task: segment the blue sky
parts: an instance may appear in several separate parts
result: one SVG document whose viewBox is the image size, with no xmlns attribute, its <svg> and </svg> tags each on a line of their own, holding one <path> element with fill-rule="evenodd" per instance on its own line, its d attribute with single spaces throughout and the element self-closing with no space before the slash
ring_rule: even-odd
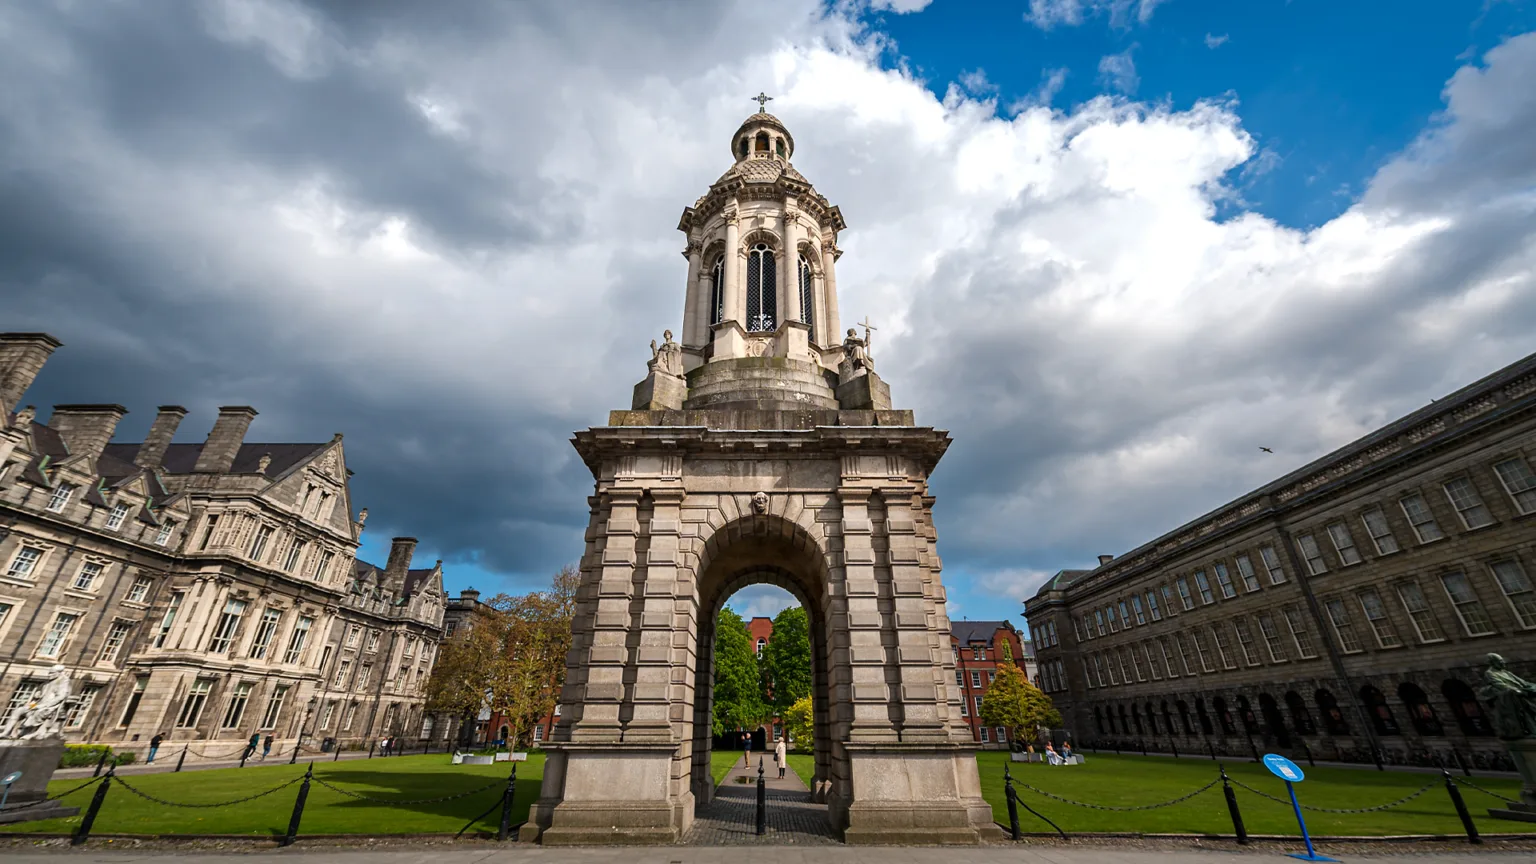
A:
<svg viewBox="0 0 1536 864">
<path fill-rule="evenodd" d="M 662 329 L 678 329 L 686 268 L 676 219 L 729 164 L 728 139 L 762 89 L 796 138 L 795 166 L 845 214 L 837 285 L 844 319 L 879 323 L 876 359 L 897 403 L 954 440 L 932 483 L 952 617 L 1011 617 L 1049 574 L 1126 551 L 1531 352 L 1536 298 L 1536 8 L 1515 0 L 1416 2 L 1283 0 L 835 0 L 660 2 L 537 0 L 363 5 L 312 0 L 211 0 L 196 4 L 0 3 L 0 314 L 9 329 L 47 331 L 64 341 L 25 400 L 40 405 L 115 402 L 129 407 L 118 440 L 140 440 L 160 403 L 190 408 L 176 440 L 202 441 L 220 404 L 255 405 L 249 441 L 324 441 L 343 431 L 355 508 L 371 511 L 360 557 L 382 565 L 391 536 L 417 536 L 417 566 L 443 558 L 450 590 L 530 591 L 580 556 L 592 478 L 568 438 L 627 404 Z M 743 614 L 773 614 L 788 597 L 759 589 L 735 604 Z"/>
</svg>

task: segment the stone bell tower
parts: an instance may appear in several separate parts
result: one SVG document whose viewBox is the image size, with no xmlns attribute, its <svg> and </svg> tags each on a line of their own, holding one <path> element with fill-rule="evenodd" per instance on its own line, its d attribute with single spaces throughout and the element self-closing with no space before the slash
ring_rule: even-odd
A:
<svg viewBox="0 0 1536 864">
<path fill-rule="evenodd" d="M 611 411 L 607 424 L 576 433 L 573 443 L 594 476 L 571 654 L 541 791 L 523 835 L 550 844 L 673 842 L 689 830 L 696 806 L 712 798 L 714 620 L 728 597 L 743 586 L 767 582 L 789 589 L 807 610 L 812 629 L 815 741 L 795 744 L 814 753 L 817 773 L 808 782 L 835 830 L 849 843 L 973 843 L 998 831 L 981 793 L 971 735 L 962 718 L 927 480 L 949 444 L 948 433 L 915 425 L 911 410 L 892 410 L 889 389 L 875 372 L 868 336 L 840 330 L 835 271 L 843 216 L 790 163 L 795 141 L 784 123 L 760 109 L 729 139 L 733 165 L 681 217 L 688 268 L 680 342 L 668 330 L 657 343 L 629 410 Z"/>
</svg>

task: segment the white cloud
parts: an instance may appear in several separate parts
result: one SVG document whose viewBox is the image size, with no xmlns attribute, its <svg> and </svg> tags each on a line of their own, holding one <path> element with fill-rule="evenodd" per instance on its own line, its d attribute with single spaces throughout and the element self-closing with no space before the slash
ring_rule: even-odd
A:
<svg viewBox="0 0 1536 864">
<path fill-rule="evenodd" d="M 921 11 L 931 4 L 934 0 L 869 0 L 870 8 L 875 11 L 889 11 L 899 14 L 915 13 Z"/>
<path fill-rule="evenodd" d="M 1139 78 L 1132 55 L 1136 45 L 1121 53 L 1102 57 L 1098 65 L 1100 83 L 1107 88 L 1115 90 L 1125 95 L 1134 95 L 1139 86 Z"/>
<path fill-rule="evenodd" d="M 1143 26 L 1150 21 L 1156 8 L 1168 0 L 1031 0 L 1024 18 L 1041 29 L 1049 30 L 1059 25 L 1073 27 L 1081 25 L 1086 19 L 1103 15 L 1108 15 L 1112 27 L 1119 29 L 1127 28 L 1132 17 Z"/>
<path fill-rule="evenodd" d="M 1229 41 L 1229 37 L 1226 33 L 1219 36 L 1207 33 L 1204 38 L 1204 43 L 1208 48 L 1213 49 L 1219 47 Z"/>
</svg>

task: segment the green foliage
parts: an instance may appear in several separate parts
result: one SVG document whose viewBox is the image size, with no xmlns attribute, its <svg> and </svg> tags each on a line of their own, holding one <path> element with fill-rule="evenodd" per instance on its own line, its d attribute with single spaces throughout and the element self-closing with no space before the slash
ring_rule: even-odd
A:
<svg viewBox="0 0 1536 864">
<path fill-rule="evenodd" d="M 714 679 L 712 729 L 717 736 L 734 729 L 755 727 L 768 713 L 762 698 L 757 661 L 746 624 L 738 614 L 729 608 L 723 608 L 719 615 L 716 626 L 714 657 Z"/>
<path fill-rule="evenodd" d="M 1003 641 L 1003 662 L 998 666 L 995 680 L 988 686 L 978 714 L 985 725 L 1007 727 L 1015 740 L 1033 740 L 1040 726 L 1055 727 L 1060 725 L 1061 717 L 1048 696 L 1030 683 L 1022 670 L 1014 664 L 1009 643 Z"/>
<path fill-rule="evenodd" d="M 781 717 L 789 735 L 801 748 L 809 748 L 814 738 L 814 720 L 812 698 L 808 695 L 797 701 L 782 712 Z"/>
<path fill-rule="evenodd" d="M 59 762 L 58 768 L 92 767 L 96 765 L 103 753 L 112 753 L 110 745 L 79 745 L 67 744 Z M 136 755 L 131 752 L 123 752 L 109 758 L 109 763 L 118 764 L 129 764 L 135 761 Z"/>
<path fill-rule="evenodd" d="M 808 615 L 803 608 L 796 606 L 782 610 L 774 619 L 772 634 L 763 652 L 762 663 L 765 698 L 780 715 L 800 700 L 810 696 L 812 688 L 812 661 Z"/>
</svg>

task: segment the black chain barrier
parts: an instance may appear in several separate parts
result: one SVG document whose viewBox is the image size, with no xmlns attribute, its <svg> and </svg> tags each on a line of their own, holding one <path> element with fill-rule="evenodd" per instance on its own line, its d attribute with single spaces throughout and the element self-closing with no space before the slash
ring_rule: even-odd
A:
<svg viewBox="0 0 1536 864">
<path fill-rule="evenodd" d="M 1139 811 L 1157 809 L 1175 805 L 1193 798 L 1209 790 L 1220 782 L 1219 778 L 1187 794 L 1169 801 L 1146 805 L 1130 806 L 1113 806 L 1093 804 L 1072 800 L 1046 791 L 1025 783 L 1015 781 L 1017 785 L 1043 796 L 1069 805 L 1098 810 L 1121 812 Z"/>
<path fill-rule="evenodd" d="M 10 812 L 30 808 L 61 799 L 94 784 L 102 782 L 105 778 L 94 777 L 66 791 L 24 804 L 8 805 L 5 812 Z"/>
<path fill-rule="evenodd" d="M 1420 789 L 1402 798 L 1392 802 L 1376 806 L 1363 808 L 1328 808 L 1305 805 L 1299 805 L 1301 809 L 1316 812 L 1336 814 L 1358 814 L 1382 811 L 1400 806 L 1423 795 L 1438 784 L 1440 780 L 1432 780 Z M 1289 806 L 1291 802 L 1253 788 L 1234 778 L 1231 783 L 1249 792 L 1274 802 Z"/>
<path fill-rule="evenodd" d="M 144 792 L 131 785 L 120 776 L 113 775 L 113 779 L 121 786 L 131 793 L 150 801 L 165 806 L 192 809 L 206 809 L 230 806 L 261 798 L 291 786 L 301 781 L 304 777 L 297 777 L 276 787 L 248 796 L 223 802 L 207 803 L 182 803 L 159 798 Z"/>
<path fill-rule="evenodd" d="M 506 782 L 499 778 L 475 789 L 436 798 L 414 799 L 390 799 L 376 797 L 350 791 L 331 784 L 320 777 L 315 775 L 313 782 L 345 796 L 374 803 L 392 805 L 410 805 L 440 803 L 474 795 L 488 790 Z"/>
<path fill-rule="evenodd" d="M 1510 798 L 1483 788 L 1469 779 L 1451 777 L 1452 781 L 1458 785 L 1466 786 L 1489 796 L 1511 804 L 1520 803 L 1517 799 Z"/>
</svg>

